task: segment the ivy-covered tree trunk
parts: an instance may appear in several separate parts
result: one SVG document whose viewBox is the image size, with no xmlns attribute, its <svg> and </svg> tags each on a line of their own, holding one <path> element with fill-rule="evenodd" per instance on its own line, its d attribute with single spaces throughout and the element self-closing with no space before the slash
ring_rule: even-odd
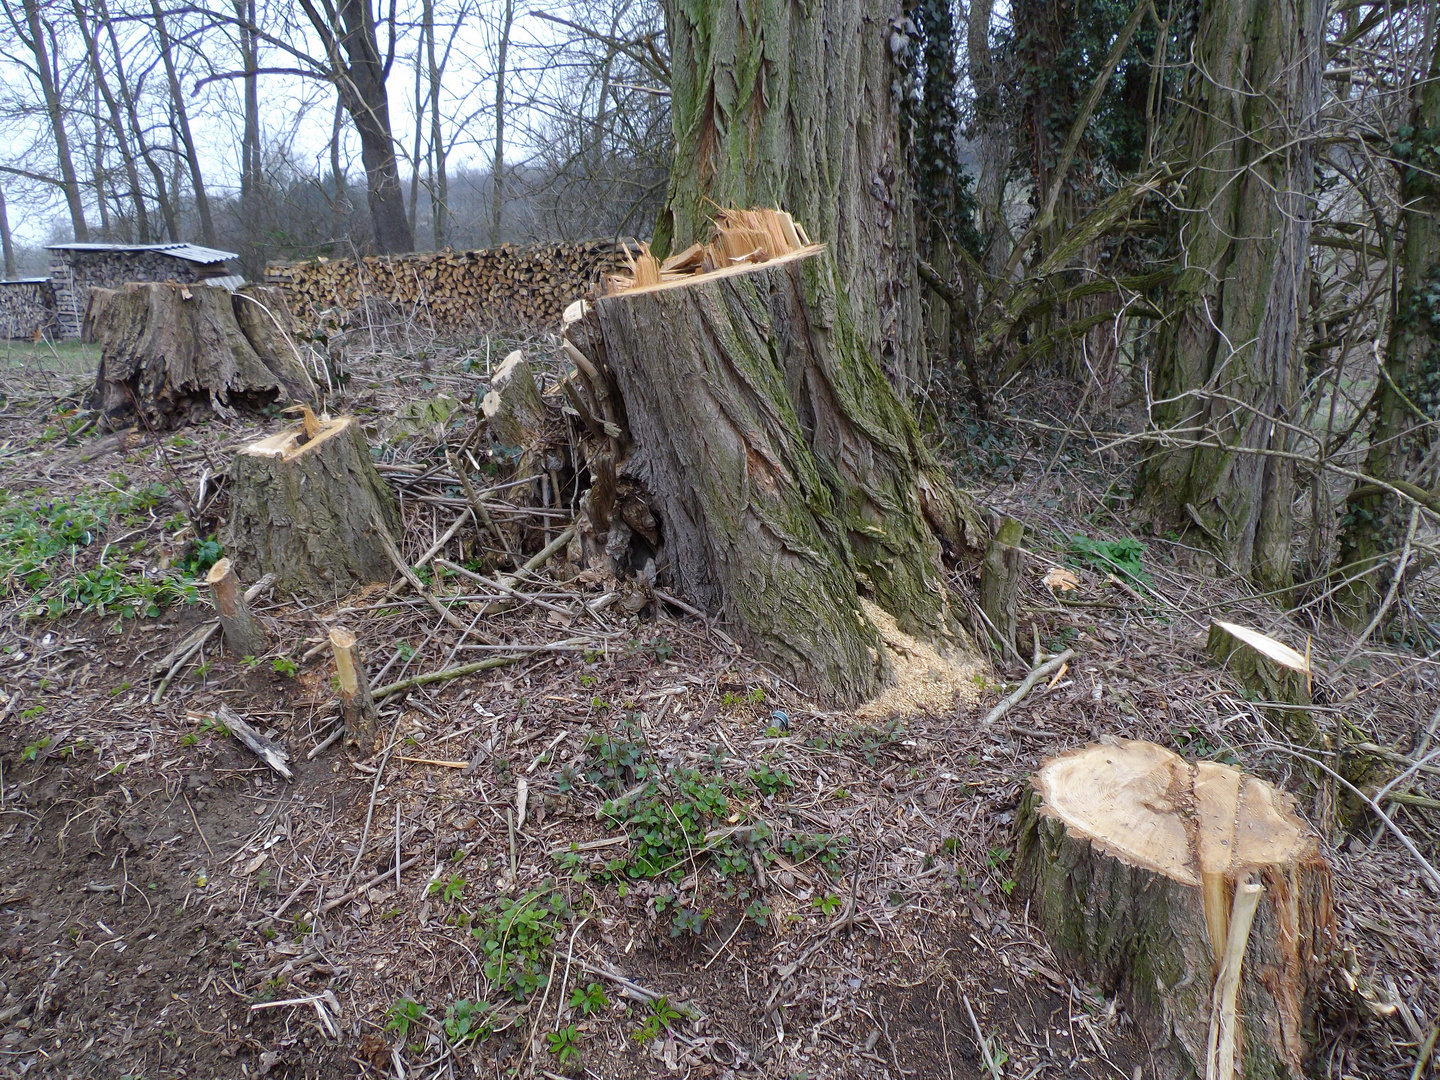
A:
<svg viewBox="0 0 1440 1080">
<path fill-rule="evenodd" d="M 904 392 L 924 371 L 924 343 L 915 258 L 916 247 L 913 199 L 901 121 L 900 96 L 907 92 L 908 75 L 892 57 L 909 57 L 914 29 L 895 0 L 813 0 L 809 4 L 753 3 L 749 0 L 665 0 L 667 34 L 671 49 L 671 105 L 676 157 L 666 204 L 656 225 L 654 249 L 661 256 L 705 239 L 715 208 L 768 206 L 788 210 L 816 242 L 826 243 L 835 258 L 841 290 L 851 299 L 855 325 L 893 383 Z"/>
<path fill-rule="evenodd" d="M 1272 589 L 1289 586 L 1293 467 L 1284 456 L 1298 449 L 1291 431 L 1303 371 L 1297 341 L 1303 307 L 1320 94 L 1323 2 L 1315 0 L 1278 4 L 1265 0 L 1206 0 L 1202 9 L 1175 149 L 1187 167 L 1176 195 L 1181 266 L 1174 285 L 1170 317 L 1157 348 L 1153 419 L 1164 437 L 1141 473 L 1142 502 L 1156 522 L 1184 532 L 1212 551 L 1222 566 Z"/>
<path fill-rule="evenodd" d="M 1434 426 L 1440 419 L 1440 215 L 1440 49 L 1433 49 L 1428 80 L 1421 86 L 1408 133 L 1403 130 L 1400 149 L 1407 152 L 1400 179 L 1405 234 L 1399 290 L 1392 304 L 1392 320 L 1385 364 L 1371 403 L 1373 425 L 1365 472 L 1390 485 L 1415 485 L 1432 496 L 1440 492 L 1440 467 L 1432 450 L 1435 444 Z M 1349 618 L 1362 625 L 1370 619 L 1394 572 L 1386 556 L 1398 547 L 1407 514 L 1397 498 L 1378 484 L 1359 485 L 1349 497 L 1340 550 L 1340 574 L 1353 579 L 1341 595 Z"/>
</svg>

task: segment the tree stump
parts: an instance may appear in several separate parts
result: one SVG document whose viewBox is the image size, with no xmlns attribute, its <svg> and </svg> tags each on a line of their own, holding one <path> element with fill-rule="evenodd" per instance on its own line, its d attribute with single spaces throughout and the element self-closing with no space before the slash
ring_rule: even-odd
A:
<svg viewBox="0 0 1440 1080">
<path fill-rule="evenodd" d="M 1227 669 L 1248 690 L 1273 704 L 1266 711 L 1293 738 L 1307 744 L 1313 743 L 1316 733 L 1309 709 L 1312 703 L 1312 668 L 1308 657 L 1277 640 L 1247 627 L 1217 620 L 1212 622 L 1207 642 L 1207 652 L 1215 663 Z"/>
<path fill-rule="evenodd" d="M 721 230 L 712 248 L 681 253 L 686 268 L 719 267 L 697 275 L 639 262 L 633 287 L 596 299 L 591 312 L 566 330 L 581 373 L 614 382 L 625 428 L 593 416 L 601 459 L 613 454 L 614 475 L 644 487 L 662 550 L 653 560 L 667 585 L 722 616 L 752 648 L 823 698 L 847 705 L 869 699 L 895 678 L 876 623 L 864 610 L 862 598 L 872 601 L 907 633 L 973 665 L 972 647 L 954 618 L 942 572 L 942 546 L 976 546 L 982 527 L 922 442 L 919 428 L 854 329 L 828 253 L 817 245 L 800 245 L 787 215 L 746 212 L 777 228 Z M 599 486 L 610 463 L 590 468 Z M 596 408 L 608 395 L 591 392 Z"/>
<path fill-rule="evenodd" d="M 1006 516 L 1000 520 L 988 545 L 982 563 L 979 604 L 990 623 L 991 635 L 1002 650 L 1015 654 L 1017 625 L 1016 605 L 1025 565 L 1025 554 L 1021 546 L 1024 530 L 1022 523 Z"/>
<path fill-rule="evenodd" d="M 81 327 L 81 343 L 97 343 L 99 339 L 98 325 L 105 307 L 115 290 L 96 286 L 91 288 Z"/>
<path fill-rule="evenodd" d="M 237 318 L 231 293 L 220 287 L 166 283 L 127 283 L 104 302 L 95 324 L 102 354 L 95 385 L 86 404 L 102 413 L 102 426 L 120 427 L 142 409 L 151 427 L 177 427 L 215 412 L 225 416 L 235 407 L 259 408 L 279 400 L 311 402 L 315 391 L 292 344 L 278 349 L 274 335 L 248 337 Z"/>
<path fill-rule="evenodd" d="M 378 711 L 373 698 L 356 634 L 342 627 L 334 627 L 328 632 L 336 664 L 338 692 L 342 708 L 342 717 L 351 741 L 368 752 L 373 750 L 377 731 Z"/>
<path fill-rule="evenodd" d="M 521 448 L 547 425 L 549 414 L 542 399 L 531 368 L 520 351 L 516 350 L 508 355 L 492 375 L 490 389 L 481 401 L 481 411 L 497 444 L 509 448 Z"/>
<path fill-rule="evenodd" d="M 359 422 L 348 416 L 316 423 L 311 435 L 303 423 L 246 446 L 233 459 L 230 470 L 230 509 L 221 540 L 230 557 L 246 576 L 274 573 L 276 590 L 327 599 L 342 595 L 358 584 L 389 581 L 394 571 L 385 549 L 381 526 L 393 536 L 400 534 L 400 521 L 393 494 L 375 469 Z"/>
<path fill-rule="evenodd" d="M 215 563 L 207 574 L 207 583 L 211 588 L 227 651 L 236 656 L 259 656 L 268 651 L 268 637 L 249 611 L 247 601 L 239 589 L 239 581 L 230 558 L 222 558 Z"/>
<path fill-rule="evenodd" d="M 1314 995 L 1335 940 L 1328 864 L 1288 798 L 1264 782 L 1212 761 L 1192 764 L 1154 743 L 1109 740 L 1052 759 L 1034 776 L 1017 812 L 1018 876 L 1032 913 L 1057 953 L 1105 991 L 1123 993 L 1168 1077 L 1207 1076 L 1207 1062 L 1224 1061 L 1226 1028 L 1233 1034 L 1231 1049 L 1244 1077 L 1300 1080 L 1313 1024 Z M 1248 903 L 1257 901 L 1247 939 L 1241 933 Z"/>
</svg>

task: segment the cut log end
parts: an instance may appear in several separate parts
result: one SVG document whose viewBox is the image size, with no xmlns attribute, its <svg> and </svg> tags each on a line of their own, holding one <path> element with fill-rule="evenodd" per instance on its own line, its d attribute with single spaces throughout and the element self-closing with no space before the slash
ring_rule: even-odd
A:
<svg viewBox="0 0 1440 1080">
<path fill-rule="evenodd" d="M 1263 781 L 1216 762 L 1190 763 L 1154 743 L 1119 741 L 1092 745 L 1050 761 L 1036 774 L 1017 814 L 1021 883 L 1053 948 L 1109 993 L 1122 992 L 1174 1077 L 1205 1075 L 1207 1061 L 1224 1055 L 1224 1037 L 1215 1045 L 1211 1029 L 1224 1021 L 1225 987 L 1215 981 L 1229 946 L 1245 957 L 1232 998 L 1235 1055 L 1246 1077 L 1301 1078 L 1317 983 L 1334 938 L 1328 867 L 1314 837 L 1295 813 L 1288 798 Z M 1231 942 L 1235 893 L 1258 883 L 1253 929 Z"/>
<path fill-rule="evenodd" d="M 1308 710 L 1313 702 L 1313 672 L 1309 657 L 1265 634 L 1240 625 L 1216 620 L 1212 622 L 1207 641 L 1207 652 L 1216 663 L 1225 667 L 1248 690 L 1274 705 L 1267 711 L 1293 739 L 1308 744 L 1312 742 L 1317 734 Z"/>
</svg>

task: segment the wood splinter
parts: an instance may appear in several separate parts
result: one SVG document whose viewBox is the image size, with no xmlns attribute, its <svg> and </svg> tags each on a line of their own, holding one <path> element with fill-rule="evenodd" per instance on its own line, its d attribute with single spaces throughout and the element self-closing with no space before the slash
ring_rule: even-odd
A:
<svg viewBox="0 0 1440 1080">
<path fill-rule="evenodd" d="M 269 650 L 268 639 L 264 631 L 249 611 L 245 596 L 239 590 L 239 581 L 229 558 L 222 558 L 213 565 L 207 575 L 206 581 L 210 588 L 223 632 L 224 643 L 227 650 L 235 656 L 261 656 Z"/>
<path fill-rule="evenodd" d="M 368 682 L 356 635 L 347 629 L 336 626 L 328 632 L 336 663 L 338 688 L 344 722 L 351 741 L 365 748 L 373 747 L 377 731 L 378 713 Z"/>
</svg>

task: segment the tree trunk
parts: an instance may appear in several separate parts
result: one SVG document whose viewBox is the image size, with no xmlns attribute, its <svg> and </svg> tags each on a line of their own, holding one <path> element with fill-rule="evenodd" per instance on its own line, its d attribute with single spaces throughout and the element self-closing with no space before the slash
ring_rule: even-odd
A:
<svg viewBox="0 0 1440 1080">
<path fill-rule="evenodd" d="M 1410 124 L 1414 131 L 1401 173 L 1400 201 L 1403 208 L 1404 237 L 1398 293 L 1394 298 L 1384 369 L 1370 405 L 1373 423 L 1365 473 L 1385 482 L 1406 481 L 1440 495 L 1440 474 L 1433 455 L 1435 425 L 1440 419 L 1440 225 L 1440 184 L 1435 175 L 1437 133 L 1440 129 L 1440 48 L 1432 44 L 1428 78 L 1421 84 Z M 1399 500 L 1379 486 L 1366 484 L 1356 488 L 1350 495 L 1341 539 L 1338 574 L 1358 579 L 1342 588 L 1341 607 L 1357 627 L 1367 624 L 1390 586 L 1394 571 L 1387 557 L 1400 546 L 1408 513 Z"/>
<path fill-rule="evenodd" d="M 598 490 L 607 471 L 611 489 L 627 482 L 643 486 L 658 522 L 625 514 L 623 535 L 648 529 L 660 547 L 653 560 L 663 579 L 704 608 L 719 611 L 749 645 L 819 695 L 849 705 L 870 698 L 895 678 L 881 639 L 888 620 L 947 655 L 968 656 L 970 648 L 951 611 L 941 567 L 942 546 L 979 546 L 982 530 L 978 520 L 925 447 L 913 417 L 886 380 L 851 320 L 850 303 L 826 251 L 810 246 L 757 265 L 743 265 L 602 297 L 586 319 L 570 329 L 577 365 L 616 385 L 618 402 L 581 413 L 603 412 L 602 463 L 590 463 Z M 602 529 L 621 525 L 593 493 L 588 511 Z"/>
<path fill-rule="evenodd" d="M 1176 309 L 1163 325 L 1156 363 L 1154 423 L 1177 441 L 1158 450 L 1143 469 L 1140 486 L 1143 502 L 1157 521 L 1198 536 L 1222 565 L 1273 590 L 1290 585 L 1292 462 L 1268 453 L 1294 451 L 1294 437 L 1285 425 L 1294 422 L 1303 370 L 1297 339 L 1303 308 L 1320 95 L 1323 2 L 1316 0 L 1287 4 L 1209 0 L 1202 10 L 1178 148 L 1190 165 L 1180 195 L 1179 249 L 1185 256 L 1173 290 Z"/>
<path fill-rule="evenodd" d="M 988 545 L 982 562 L 979 604 L 988 619 L 991 635 L 1003 652 L 1016 653 L 1017 601 L 1026 562 L 1022 544 L 1024 527 L 1018 520 L 1006 517 L 1001 519 Z"/>
<path fill-rule="evenodd" d="M 196 148 L 184 102 L 184 97 L 172 50 L 172 44 L 158 0 L 151 0 L 151 8 L 159 41 L 159 48 L 166 72 L 171 98 L 179 130 L 205 244 L 213 247 L 216 242 L 216 234 Z M 182 238 L 173 236 L 177 240 Z"/>
<path fill-rule="evenodd" d="M 28 29 L 28 36 L 7 2 L 5 11 L 17 33 L 32 54 L 56 148 L 62 181 L 61 186 L 66 199 L 76 242 L 85 242 L 89 240 L 82 199 L 64 122 L 64 107 L 59 95 L 58 82 L 46 38 L 49 28 L 40 17 L 38 0 L 23 0 L 24 27 Z"/>
<path fill-rule="evenodd" d="M 1010 238 L 1005 213 L 1005 178 L 1009 157 L 1009 146 L 1006 133 L 1001 125 L 998 89 L 989 38 L 994 0 L 971 0 L 968 13 L 967 36 L 967 53 L 970 80 L 973 88 L 976 135 L 975 144 L 978 168 L 976 191 L 980 214 L 979 230 L 983 254 L 982 265 L 992 275 L 1000 274 L 1010 255 Z"/>
<path fill-rule="evenodd" d="M 513 0 L 506 0 L 504 12 L 501 22 L 496 76 L 494 149 L 492 157 L 492 172 L 491 176 L 492 196 L 490 231 L 490 246 L 495 247 L 500 244 L 504 197 L 503 191 L 504 175 L 505 103 L 505 81 L 507 66 L 509 42 L 513 23 Z"/>
<path fill-rule="evenodd" d="M 381 56 L 371 0 L 343 0 L 336 8 L 326 4 L 323 12 L 308 0 L 301 0 L 306 14 L 326 46 L 340 101 L 351 118 L 360 140 L 362 161 L 367 175 L 368 201 L 375 250 L 382 254 L 400 254 L 415 250 L 396 159 L 386 83 L 393 55 L 394 27 L 392 22 L 389 54 Z"/>
<path fill-rule="evenodd" d="M 3 190 L 0 190 L 0 243 L 3 247 L 4 274 L 6 279 L 14 278 L 16 273 L 13 243 Z"/>
<path fill-rule="evenodd" d="M 1148 1043 L 1161 1078 L 1190 1079 L 1207 1075 L 1207 1059 L 1223 1063 L 1210 1075 L 1258 1080 L 1301 1080 L 1314 1025 L 1315 995 L 1337 942 L 1328 866 L 1287 796 L 1233 768 L 1208 761 L 1193 765 L 1155 744 L 1112 740 L 1052 759 L 1036 774 L 1017 811 L 1018 878 L 1031 912 L 1059 957 L 1108 994 L 1121 993 Z M 1226 1028 L 1237 1068 L 1224 1069 Z"/>
<path fill-rule="evenodd" d="M 860 340 L 904 394 L 925 368 L 912 189 L 895 90 L 901 75 L 892 59 L 892 46 L 909 49 L 901 7 L 886 0 L 815 0 L 811 3 L 755 7 L 746 0 L 665 0 L 666 25 L 671 51 L 671 113 L 676 149 L 668 196 L 655 230 L 655 251 L 662 256 L 704 239 L 716 208 L 766 206 L 787 209 L 817 242 L 829 244 Z"/>
<path fill-rule="evenodd" d="M 203 285 L 181 286 L 168 283 L 129 283 L 109 297 L 96 323 L 102 359 L 89 404 L 102 412 L 105 426 L 118 427 L 143 409 L 152 427 L 164 429 L 238 406 L 257 408 L 279 401 L 310 401 L 314 390 L 292 347 L 279 349 L 270 338 L 247 338 L 233 305 L 243 303 L 223 288 Z"/>
<path fill-rule="evenodd" d="M 388 98 L 381 83 L 378 89 L 367 82 L 371 90 L 352 108 L 348 108 L 361 142 L 361 159 L 367 175 L 367 193 L 375 250 L 382 254 L 403 254 L 414 250 L 414 241 L 409 226 L 403 189 L 400 182 L 389 119 Z"/>
<path fill-rule="evenodd" d="M 90 25 L 85 6 L 77 0 L 72 0 L 72 6 L 86 51 L 86 56 L 95 87 L 105 104 L 130 189 L 136 216 L 138 240 L 142 244 L 150 242 L 149 219 L 135 156 L 131 151 L 119 105 L 110 87 L 106 67 L 101 61 L 97 38 Z M 123 69 L 119 69 L 116 74 L 123 80 Z"/>
<path fill-rule="evenodd" d="M 395 572 L 385 549 L 385 533 L 400 535 L 400 520 L 393 495 L 375 469 L 359 422 L 348 416 L 321 422 L 311 438 L 300 425 L 247 446 L 235 456 L 230 469 L 230 509 L 222 536 L 223 547 L 245 575 L 275 574 L 275 588 L 283 594 L 293 591 L 310 597 L 332 599 L 360 584 L 389 581 Z"/>
</svg>

